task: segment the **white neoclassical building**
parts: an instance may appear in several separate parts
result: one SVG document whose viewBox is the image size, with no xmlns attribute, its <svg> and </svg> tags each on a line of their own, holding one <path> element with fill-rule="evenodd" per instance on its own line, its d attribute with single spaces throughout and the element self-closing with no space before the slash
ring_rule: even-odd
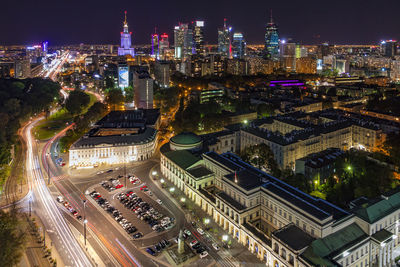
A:
<svg viewBox="0 0 400 267">
<path fill-rule="evenodd" d="M 112 111 L 97 123 L 94 128 L 72 145 L 69 151 L 69 167 L 92 167 L 104 164 L 112 165 L 149 159 L 155 151 L 157 138 L 157 129 L 159 122 L 159 114 L 158 110 L 151 109 L 151 110 Z"/>
<path fill-rule="evenodd" d="M 165 144 L 161 149 L 161 174 L 173 183 L 206 212 L 209 216 L 243 245 L 268 266 L 278 267 L 283 266 L 353 266 L 357 267 L 374 266 L 394 266 L 394 252 L 399 246 L 398 236 L 400 217 L 400 190 L 389 192 L 375 200 L 359 199 L 354 202 L 351 210 L 344 210 L 326 201 L 309 195 L 251 166 L 232 153 L 199 152 L 200 146 L 197 138 L 185 138 L 180 137 L 173 140 L 185 140 L 185 149 L 175 145 Z M 193 141 L 191 148 L 189 139 Z"/>
</svg>

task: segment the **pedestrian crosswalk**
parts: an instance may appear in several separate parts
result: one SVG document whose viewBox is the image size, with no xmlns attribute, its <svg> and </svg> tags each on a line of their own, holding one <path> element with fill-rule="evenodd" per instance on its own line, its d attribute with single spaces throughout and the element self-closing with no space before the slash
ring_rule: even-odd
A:
<svg viewBox="0 0 400 267">
<path fill-rule="evenodd" d="M 51 180 L 56 181 L 60 181 L 66 178 L 68 178 L 68 175 L 58 175 L 60 176 L 55 176 L 51 177 Z"/>
</svg>

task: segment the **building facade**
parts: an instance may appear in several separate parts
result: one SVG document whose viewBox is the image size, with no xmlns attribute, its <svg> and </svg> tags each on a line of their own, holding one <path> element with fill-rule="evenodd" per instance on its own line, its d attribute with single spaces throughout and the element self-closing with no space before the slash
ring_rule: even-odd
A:
<svg viewBox="0 0 400 267">
<path fill-rule="evenodd" d="M 400 197 L 400 191 L 388 193 L 384 198 L 368 202 L 377 204 L 356 205 L 349 211 L 341 209 L 332 204 L 321 199 L 312 197 L 257 169 L 244 162 L 237 156 L 230 153 L 218 154 L 214 152 L 195 153 L 190 150 L 171 150 L 168 143 L 161 148 L 161 173 L 200 207 L 221 227 L 229 232 L 231 238 L 236 240 L 251 251 L 261 261 L 267 266 L 300 266 L 392 266 L 394 262 L 394 250 L 398 249 L 399 244 L 398 237 L 400 214 L 400 203 L 395 200 Z M 379 206 L 385 206 L 387 210 L 378 213 Z M 372 219 L 365 214 L 375 214 Z M 372 209 L 370 213 L 364 209 Z"/>
<path fill-rule="evenodd" d="M 121 32 L 121 44 L 119 48 L 118 49 L 118 55 L 121 56 L 129 55 L 133 57 L 135 56 L 134 48 L 132 46 L 131 36 L 132 34 L 128 29 L 127 17 L 127 13 L 125 10 L 125 18 L 123 26 L 123 32 Z"/>
</svg>

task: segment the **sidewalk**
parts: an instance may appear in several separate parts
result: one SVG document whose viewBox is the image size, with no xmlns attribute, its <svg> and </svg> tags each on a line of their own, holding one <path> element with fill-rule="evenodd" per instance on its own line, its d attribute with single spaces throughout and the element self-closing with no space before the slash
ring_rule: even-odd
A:
<svg viewBox="0 0 400 267">
<path fill-rule="evenodd" d="M 50 237 L 46 231 L 43 231 L 44 227 L 39 217 L 34 214 L 33 213 L 31 217 L 27 216 L 28 232 L 27 234 L 28 236 L 27 246 L 22 259 L 21 260 L 21 266 L 65 266 L 62 260 L 57 251 L 53 247 L 53 243 L 50 238 Z M 43 238 L 44 236 L 45 246 L 43 244 Z"/>
<path fill-rule="evenodd" d="M 230 257 L 229 261 L 233 261 L 236 265 L 243 266 L 247 263 L 258 266 L 265 266 L 265 263 L 263 263 L 243 245 L 239 243 L 237 239 L 233 238 L 231 234 L 221 228 L 213 219 L 213 218 L 204 211 L 184 194 L 179 188 L 174 185 L 166 178 L 162 176 L 159 166 L 153 169 L 157 171 L 157 178 L 154 182 L 157 186 L 161 187 L 160 179 L 164 179 L 163 190 L 169 194 L 174 202 L 186 215 L 186 220 L 189 222 L 195 222 L 197 226 L 202 228 L 204 230 L 209 229 L 205 232 L 212 241 L 221 245 L 223 243 L 222 236 L 226 235 L 229 237 L 228 241 L 230 244 L 230 249 L 221 249 L 221 252 L 226 252 L 224 256 Z M 167 188 L 175 187 L 174 193 L 172 195 Z M 184 205 L 178 201 L 182 198 L 185 198 Z M 206 218 L 210 219 L 207 225 L 204 223 Z"/>
</svg>

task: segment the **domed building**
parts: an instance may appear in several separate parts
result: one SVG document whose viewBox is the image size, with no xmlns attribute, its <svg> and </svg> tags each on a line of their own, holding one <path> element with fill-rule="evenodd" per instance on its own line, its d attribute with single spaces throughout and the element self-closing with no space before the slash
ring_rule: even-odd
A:
<svg viewBox="0 0 400 267">
<path fill-rule="evenodd" d="M 202 149 L 203 142 L 202 138 L 195 134 L 190 132 L 183 132 L 171 138 L 169 143 L 170 145 L 170 149 L 174 151 L 179 150 L 188 150 L 197 151 Z"/>
</svg>

